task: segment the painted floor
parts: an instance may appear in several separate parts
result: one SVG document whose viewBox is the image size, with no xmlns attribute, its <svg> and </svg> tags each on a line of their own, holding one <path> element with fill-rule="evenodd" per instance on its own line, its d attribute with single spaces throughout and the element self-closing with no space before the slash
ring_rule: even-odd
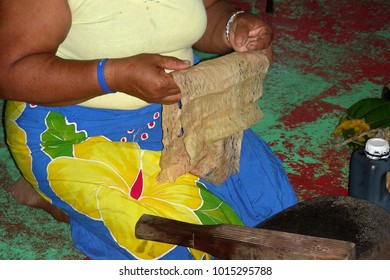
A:
<svg viewBox="0 0 390 280">
<path fill-rule="evenodd" d="M 274 14 L 265 14 L 266 0 L 235 0 L 236 6 L 259 14 L 272 24 L 275 31 L 274 46 L 274 61 L 264 83 L 264 94 L 259 103 L 265 114 L 265 118 L 252 128 L 268 142 L 275 153 L 282 159 L 290 180 L 301 201 L 317 196 L 347 194 L 348 168 L 351 151 L 345 147 L 335 149 L 331 135 L 340 117 L 350 105 L 363 98 L 380 96 L 383 85 L 390 81 L 390 2 L 386 0 L 366 0 L 342 1 L 322 0 L 315 1 L 305 0 L 274 0 Z M 70 238 L 69 226 L 55 221 L 42 210 L 33 209 L 17 204 L 8 191 L 10 186 L 19 176 L 4 142 L 4 133 L 0 130 L 0 259 L 84 259 L 83 255 L 73 248 Z"/>
</svg>

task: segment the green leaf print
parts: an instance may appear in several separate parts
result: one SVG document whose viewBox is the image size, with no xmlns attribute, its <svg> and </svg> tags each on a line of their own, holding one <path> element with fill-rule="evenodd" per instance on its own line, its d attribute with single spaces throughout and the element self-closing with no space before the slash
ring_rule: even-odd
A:
<svg viewBox="0 0 390 280">
<path fill-rule="evenodd" d="M 73 144 L 81 143 L 86 140 L 87 136 L 86 131 L 77 131 L 76 124 L 74 123 L 69 123 L 66 118 L 62 115 L 58 113 L 54 112 L 50 112 L 46 117 L 46 121 L 45 119 L 47 129 L 41 135 L 43 151 L 49 155 L 53 159 L 62 156 L 73 156 Z"/>
<path fill-rule="evenodd" d="M 197 186 L 199 187 L 201 196 L 204 202 L 200 209 L 196 210 L 195 213 L 199 218 L 203 224 L 210 224 L 208 225 L 217 224 L 225 224 L 244 225 L 240 219 L 234 211 L 229 205 L 219 198 L 207 190 L 203 184 L 197 181 Z"/>
</svg>

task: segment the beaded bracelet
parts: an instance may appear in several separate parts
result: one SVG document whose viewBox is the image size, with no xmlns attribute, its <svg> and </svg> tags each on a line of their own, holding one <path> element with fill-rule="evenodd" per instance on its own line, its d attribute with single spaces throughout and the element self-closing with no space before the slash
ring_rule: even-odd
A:
<svg viewBox="0 0 390 280">
<path fill-rule="evenodd" d="M 239 11 L 237 11 L 232 14 L 228 20 L 226 24 L 225 30 L 225 34 L 226 38 L 230 45 L 230 32 L 231 24 L 232 24 L 234 20 L 237 16 L 238 15 L 242 13 L 245 13 L 245 11 L 241 10 Z"/>
<path fill-rule="evenodd" d="M 97 74 L 98 82 L 102 90 L 107 93 L 113 93 L 114 91 L 109 88 L 105 80 L 104 71 L 104 67 L 107 60 L 107 58 L 103 59 L 102 59 L 98 62 L 97 69 Z"/>
</svg>

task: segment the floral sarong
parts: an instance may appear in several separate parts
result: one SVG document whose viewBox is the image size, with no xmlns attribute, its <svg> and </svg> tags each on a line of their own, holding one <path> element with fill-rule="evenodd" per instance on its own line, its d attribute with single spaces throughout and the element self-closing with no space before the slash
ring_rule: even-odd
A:
<svg viewBox="0 0 390 280">
<path fill-rule="evenodd" d="M 161 105 L 153 105 L 133 111 L 96 109 L 77 106 L 55 107 L 46 107 L 18 102 L 7 101 L 6 116 L 7 141 L 17 164 L 23 175 L 43 197 L 61 209 L 69 215 L 73 242 L 79 250 L 92 259 L 206 259 L 211 257 L 202 252 L 178 246 L 136 239 L 134 231 L 136 222 L 145 213 L 197 224 L 214 224 L 227 223 L 240 225 L 253 226 L 283 209 L 296 203 L 295 194 L 284 172 L 280 161 L 263 141 L 250 130 L 244 132 L 241 153 L 240 173 L 234 174 L 221 186 L 215 186 L 190 174 L 185 174 L 172 183 L 157 183 L 156 178 L 160 171 L 159 162 L 162 146 Z"/>
</svg>

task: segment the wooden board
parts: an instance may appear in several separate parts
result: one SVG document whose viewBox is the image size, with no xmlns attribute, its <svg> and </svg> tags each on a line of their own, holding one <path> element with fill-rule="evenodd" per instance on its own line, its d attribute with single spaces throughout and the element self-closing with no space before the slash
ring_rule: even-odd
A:
<svg viewBox="0 0 390 280">
<path fill-rule="evenodd" d="M 252 259 L 267 260 L 328 260 L 355 259 L 355 244 L 350 242 L 309 236 L 278 231 L 223 224 L 219 225 L 196 225 L 150 215 L 143 215 L 136 225 L 136 238 L 180 245 L 196 249 L 207 253 L 219 259 L 233 259 L 248 260 Z"/>
</svg>

